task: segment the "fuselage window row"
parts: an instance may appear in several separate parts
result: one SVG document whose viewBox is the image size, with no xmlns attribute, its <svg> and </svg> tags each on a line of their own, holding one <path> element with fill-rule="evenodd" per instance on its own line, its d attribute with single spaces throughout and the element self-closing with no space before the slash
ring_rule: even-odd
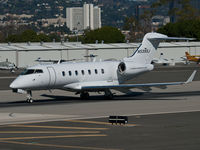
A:
<svg viewBox="0 0 200 150">
<path fill-rule="evenodd" d="M 85 71 L 83 70 L 81 70 L 81 74 L 84 75 L 85 75 Z M 72 71 L 68 71 L 69 76 L 72 76 Z M 75 70 L 75 75 L 78 76 L 78 70 Z M 94 70 L 95 74 L 98 74 L 98 70 L 96 69 Z M 104 74 L 105 73 L 104 69 L 101 69 L 101 73 Z M 65 76 L 65 71 L 62 71 L 62 76 Z M 91 72 L 92 73 L 90 69 L 88 71 L 89 76 L 90 74 L 91 76 Z"/>
</svg>

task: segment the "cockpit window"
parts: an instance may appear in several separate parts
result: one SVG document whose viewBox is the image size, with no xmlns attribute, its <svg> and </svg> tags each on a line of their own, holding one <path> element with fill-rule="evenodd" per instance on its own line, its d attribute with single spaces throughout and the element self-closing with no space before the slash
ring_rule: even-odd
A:
<svg viewBox="0 0 200 150">
<path fill-rule="evenodd" d="M 36 68 L 35 73 L 43 73 L 43 70 L 39 69 L 37 69 Z"/>
<path fill-rule="evenodd" d="M 26 69 L 25 71 L 20 74 L 22 75 L 26 75 L 38 73 L 43 73 L 43 70 L 39 69 Z"/>
<path fill-rule="evenodd" d="M 26 69 L 25 71 L 20 74 L 23 75 L 33 74 L 35 70 L 33 69 Z"/>
</svg>

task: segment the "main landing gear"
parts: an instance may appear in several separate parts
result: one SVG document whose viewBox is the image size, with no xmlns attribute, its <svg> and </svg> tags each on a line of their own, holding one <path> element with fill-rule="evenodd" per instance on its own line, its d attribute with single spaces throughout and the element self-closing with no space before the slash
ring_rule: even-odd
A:
<svg viewBox="0 0 200 150">
<path fill-rule="evenodd" d="M 113 99 L 114 96 L 112 92 L 108 89 L 104 91 L 105 95 L 104 95 L 106 99 Z M 81 91 L 83 92 L 80 92 L 80 98 L 85 100 L 88 99 L 89 99 L 89 93 L 85 91 Z M 79 94 L 78 92 L 77 94 Z"/>
<path fill-rule="evenodd" d="M 29 103 L 33 103 L 32 95 L 32 91 L 27 91 L 27 102 Z"/>
<path fill-rule="evenodd" d="M 83 99 L 89 99 L 89 93 L 87 92 L 81 92 L 80 94 L 80 98 Z"/>
<path fill-rule="evenodd" d="M 105 98 L 109 99 L 113 99 L 114 96 L 112 92 L 108 89 L 104 91 L 105 93 Z"/>
</svg>

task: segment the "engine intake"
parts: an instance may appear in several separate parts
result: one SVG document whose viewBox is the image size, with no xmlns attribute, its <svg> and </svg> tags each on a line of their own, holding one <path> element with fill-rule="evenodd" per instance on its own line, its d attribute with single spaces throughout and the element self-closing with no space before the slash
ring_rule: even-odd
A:
<svg viewBox="0 0 200 150">
<path fill-rule="evenodd" d="M 121 62 L 118 66 L 118 70 L 120 74 L 121 72 L 121 74 L 125 72 L 126 68 L 126 64 L 123 62 Z"/>
</svg>

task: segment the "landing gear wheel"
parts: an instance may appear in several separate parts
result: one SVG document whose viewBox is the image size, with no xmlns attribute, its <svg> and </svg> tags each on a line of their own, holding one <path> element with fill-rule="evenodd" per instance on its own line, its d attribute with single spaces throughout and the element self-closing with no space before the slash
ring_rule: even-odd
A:
<svg viewBox="0 0 200 150">
<path fill-rule="evenodd" d="M 27 99 L 28 104 L 29 103 L 33 103 L 33 99 Z"/>
<path fill-rule="evenodd" d="M 113 99 L 114 95 L 113 94 L 110 90 L 105 90 L 105 98 L 108 99 Z"/>
<path fill-rule="evenodd" d="M 81 92 L 80 97 L 82 99 L 88 99 L 89 97 L 89 93 L 87 92 Z"/>
<path fill-rule="evenodd" d="M 112 95 L 114 94 L 109 94 L 111 95 L 106 95 L 105 97 L 110 100 L 112 100 L 114 96 Z"/>
</svg>

